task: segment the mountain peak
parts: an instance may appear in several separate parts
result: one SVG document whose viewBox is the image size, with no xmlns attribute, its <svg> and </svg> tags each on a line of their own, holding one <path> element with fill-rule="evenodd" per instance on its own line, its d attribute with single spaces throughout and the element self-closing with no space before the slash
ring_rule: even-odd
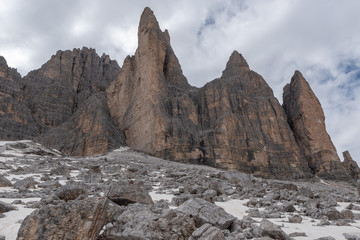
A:
<svg viewBox="0 0 360 240">
<path fill-rule="evenodd" d="M 7 67 L 7 63 L 4 57 L 2 56 L 0 56 L 0 67 L 2 65 L 6 65 Z"/>
<path fill-rule="evenodd" d="M 160 30 L 159 24 L 155 16 L 153 11 L 148 7 L 146 7 L 143 12 L 140 19 L 139 29 L 139 33 L 147 29 L 153 29 Z"/>
<path fill-rule="evenodd" d="M 231 55 L 226 65 L 226 67 L 224 71 L 223 72 L 222 77 L 228 77 L 239 74 L 240 73 L 244 71 L 250 71 L 250 69 L 244 57 L 239 53 L 235 50 Z"/>
</svg>

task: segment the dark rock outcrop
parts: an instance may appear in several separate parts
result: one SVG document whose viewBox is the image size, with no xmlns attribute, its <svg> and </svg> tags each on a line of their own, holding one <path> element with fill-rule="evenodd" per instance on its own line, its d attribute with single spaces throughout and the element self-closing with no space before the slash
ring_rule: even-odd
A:
<svg viewBox="0 0 360 240">
<path fill-rule="evenodd" d="M 321 177 L 331 179 L 349 179 L 349 175 L 345 171 L 341 163 L 331 139 L 326 130 L 325 123 L 325 117 L 320 103 L 308 83 L 299 71 L 295 71 L 295 73 L 291 80 L 291 83 L 284 87 L 283 100 L 283 107 L 287 115 L 288 122 L 294 133 L 297 142 L 304 156 L 307 160 L 312 173 L 316 174 Z"/>
<path fill-rule="evenodd" d="M 289 127 L 283 110 L 274 96 L 272 91 L 261 76 L 250 70 L 244 58 L 235 51 L 231 56 L 221 78 L 210 82 L 200 89 L 189 86 L 170 44 L 170 39 L 167 31 L 162 32 L 152 11 L 146 7 L 140 19 L 138 38 L 139 46 L 134 56 L 125 59 L 119 78 L 111 84 L 107 91 L 108 106 L 112 117 L 118 126 L 126 135 L 127 144 L 132 148 L 150 153 L 156 156 L 170 160 L 208 165 L 233 170 L 238 170 L 268 177 L 275 176 L 284 178 L 295 177 L 303 177 L 308 175 L 307 164 L 304 160 Z"/>
<path fill-rule="evenodd" d="M 343 156 L 344 160 L 342 163 L 343 166 L 347 173 L 356 181 L 360 178 L 360 170 L 358 165 L 356 161 L 353 160 L 349 152 L 348 151 L 344 151 L 346 152 L 343 152 Z"/>
<path fill-rule="evenodd" d="M 24 79 L 24 101 L 30 109 L 39 126 L 41 133 L 45 132 L 49 129 L 60 125 L 68 120 L 78 108 L 83 103 L 94 93 L 97 93 L 105 90 L 111 81 L 115 79 L 118 74 L 120 69 L 116 61 L 110 60 L 109 56 L 104 55 L 99 57 L 94 49 L 83 48 L 82 50 L 78 49 L 63 51 L 59 51 L 46 63 L 40 69 L 30 72 Z"/>
<path fill-rule="evenodd" d="M 23 103 L 23 88 L 20 74 L 16 71 L 18 70 L 8 67 L 6 60 L 0 55 L 0 130 L 0 139 L 3 140 L 24 139 L 28 139 L 39 134 L 39 132 L 34 120 L 33 120 L 30 109 Z"/>
<path fill-rule="evenodd" d="M 116 127 L 111 118 L 106 104 L 105 95 L 102 91 L 89 97 L 67 121 L 59 126 L 48 130 L 47 132 L 36 138 L 36 140 L 44 145 L 60 150 L 61 152 L 69 155 L 82 156 L 89 156 L 102 153 L 105 153 L 120 146 L 125 144 L 125 138 L 123 133 Z"/>
</svg>

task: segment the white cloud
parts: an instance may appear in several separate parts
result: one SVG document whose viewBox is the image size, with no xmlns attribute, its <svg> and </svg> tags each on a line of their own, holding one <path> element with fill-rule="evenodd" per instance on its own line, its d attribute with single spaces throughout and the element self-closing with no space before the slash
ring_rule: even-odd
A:
<svg viewBox="0 0 360 240">
<path fill-rule="evenodd" d="M 360 1 L 350 0 L 340 2 L 335 0 L 266 0 L 222 0 L 192 1 L 188 0 L 172 1 L 167 0 L 159 1 L 134 0 L 130 2 L 111 0 L 105 2 L 93 0 L 38 0 L 28 1 L 2 0 L 0 12 L 0 55 L 4 55 L 11 66 L 18 68 L 23 75 L 44 63 L 59 49 L 70 49 L 85 46 L 96 48 L 98 53 L 105 52 L 121 64 L 126 55 L 134 53 L 137 43 L 137 28 L 140 15 L 143 9 L 147 5 L 153 9 L 162 29 L 168 28 L 174 50 L 190 83 L 199 87 L 213 79 L 220 76 L 232 51 L 237 50 L 243 54 L 252 69 L 261 74 L 273 89 L 275 95 L 281 102 L 283 86 L 290 81 L 295 69 L 300 70 L 309 82 L 324 108 L 328 130 L 339 152 L 349 149 L 354 158 L 360 162 L 360 142 L 357 138 L 360 133 L 360 129 L 357 125 L 360 120 L 360 85 L 360 75 L 356 72 L 360 65 L 360 16 L 358 12 Z M 343 65 L 350 62 L 355 69 L 350 72 L 345 71 Z"/>
</svg>

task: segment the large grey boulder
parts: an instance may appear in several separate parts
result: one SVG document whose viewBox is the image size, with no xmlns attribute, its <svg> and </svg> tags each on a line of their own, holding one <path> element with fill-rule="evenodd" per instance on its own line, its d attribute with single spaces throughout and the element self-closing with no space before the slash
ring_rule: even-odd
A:
<svg viewBox="0 0 360 240">
<path fill-rule="evenodd" d="M 273 239 L 286 240 L 290 240 L 290 237 L 282 230 L 276 225 L 269 221 L 265 219 L 263 219 L 260 224 L 260 228 L 262 237 L 270 237 Z"/>
<path fill-rule="evenodd" d="M 50 239 L 95 240 L 98 236 L 101 229 L 109 222 L 110 218 L 108 209 L 110 201 L 105 199 L 86 198 L 88 199 L 73 201 L 56 205 L 47 205 L 35 211 L 25 218 L 19 230 L 17 238 L 19 240 L 37 240 Z"/>
<path fill-rule="evenodd" d="M 178 211 L 190 216 L 194 219 L 197 227 L 199 227 L 205 223 L 209 223 L 221 229 L 228 229 L 235 219 L 231 214 L 226 213 L 224 209 L 218 206 L 203 199 L 195 198 L 187 201 L 180 206 L 177 210 Z"/>
<path fill-rule="evenodd" d="M 194 220 L 190 217 L 177 211 L 170 209 L 153 208 L 152 206 L 136 203 L 127 206 L 124 212 L 114 217 L 111 223 L 105 228 L 104 232 L 100 235 L 100 239 L 127 239 L 131 240 L 160 239 L 188 239 L 195 229 L 195 225 Z"/>
<path fill-rule="evenodd" d="M 112 183 L 107 190 L 106 195 L 107 198 L 119 205 L 126 205 L 134 203 L 151 204 L 153 204 L 152 198 L 151 198 L 147 189 L 143 185 L 139 184 L 132 184 L 125 182 L 119 182 L 117 183 Z"/>
</svg>

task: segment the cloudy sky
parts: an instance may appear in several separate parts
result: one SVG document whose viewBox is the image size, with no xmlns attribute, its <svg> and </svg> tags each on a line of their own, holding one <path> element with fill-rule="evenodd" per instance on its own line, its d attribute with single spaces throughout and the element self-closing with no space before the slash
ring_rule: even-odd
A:
<svg viewBox="0 0 360 240">
<path fill-rule="evenodd" d="M 6 58 L 10 66 L 18 69 L 23 76 L 31 70 L 38 68 L 50 58 L 56 51 L 77 48 L 84 46 L 95 48 L 98 54 L 107 53 L 121 65 L 125 57 L 134 53 L 137 45 L 137 28 L 140 16 L 145 6 L 150 6 L 155 13 L 162 29 L 169 29 L 173 48 L 179 59 L 185 74 L 191 84 L 199 87 L 220 76 L 232 51 L 237 49 L 247 60 L 251 69 L 261 74 L 273 89 L 276 97 L 282 102 L 282 88 L 290 79 L 296 69 L 300 70 L 308 81 L 321 102 L 325 112 L 327 128 L 341 158 L 343 150 L 349 150 L 355 160 L 360 161 L 360 1 L 356 0 L 339 1 L 335 0 L 210 0 L 203 1 L 185 0 L 159 0 L 155 1 L 143 0 L 124 1 L 120 0 L 0 0 L 0 54 Z"/>
</svg>

